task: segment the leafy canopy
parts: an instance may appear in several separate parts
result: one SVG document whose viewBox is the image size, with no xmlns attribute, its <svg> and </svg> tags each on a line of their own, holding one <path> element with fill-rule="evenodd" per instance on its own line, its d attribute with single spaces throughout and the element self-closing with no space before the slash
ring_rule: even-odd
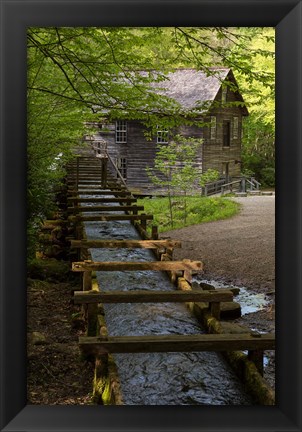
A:
<svg viewBox="0 0 302 432">
<path fill-rule="evenodd" d="M 99 122 L 103 117 L 114 119 L 138 119 L 151 129 L 159 124 L 171 129 L 185 122 L 191 125 L 193 120 L 187 112 L 185 117 L 180 107 L 176 102 L 154 92 L 153 82 L 162 83 L 167 72 L 180 67 L 193 67 L 209 74 L 213 73 L 211 66 L 231 67 L 244 91 L 244 97 L 248 101 L 252 119 L 247 125 L 249 140 L 245 145 L 252 152 L 256 149 L 259 153 L 271 154 L 274 130 L 272 125 L 274 116 L 272 107 L 274 82 L 273 55 L 274 34 L 272 29 L 211 28 L 181 27 L 165 28 L 161 27 L 139 28 L 109 27 L 105 28 L 85 27 L 39 28 L 33 27 L 28 29 L 28 195 L 28 218 L 31 229 L 40 217 L 44 217 L 54 202 L 53 188 L 59 181 L 65 161 L 72 156 L 72 149 L 77 145 L 84 134 L 92 132 L 85 129 L 84 121 Z"/>
</svg>

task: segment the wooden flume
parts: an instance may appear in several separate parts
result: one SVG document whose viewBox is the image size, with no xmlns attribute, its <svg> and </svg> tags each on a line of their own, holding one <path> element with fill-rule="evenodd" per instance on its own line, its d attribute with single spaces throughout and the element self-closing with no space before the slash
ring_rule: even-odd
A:
<svg viewBox="0 0 302 432">
<path fill-rule="evenodd" d="M 190 304 L 198 302 L 208 304 L 209 312 L 213 318 L 214 322 L 220 319 L 220 303 L 226 301 L 232 301 L 233 293 L 227 290 L 207 291 L 192 290 L 191 283 L 192 272 L 202 271 L 202 262 L 186 260 L 180 261 L 173 261 L 173 248 L 181 247 L 181 243 L 175 240 L 158 240 L 158 232 L 156 227 L 152 227 L 152 237 L 147 232 L 147 221 L 152 221 L 153 215 L 138 214 L 138 210 L 143 210 L 142 206 L 135 206 L 136 199 L 124 185 L 118 185 L 116 180 L 103 172 L 101 176 L 96 172 L 96 168 L 85 167 L 83 163 L 73 164 L 72 173 L 68 178 L 68 202 L 74 206 L 69 208 L 69 212 L 76 215 L 68 217 L 68 222 L 79 226 L 86 221 L 128 220 L 134 225 L 141 236 L 143 240 L 83 240 L 80 236 L 75 240 L 71 240 L 71 248 L 82 252 L 94 248 L 145 248 L 153 251 L 158 261 L 144 262 L 104 262 L 80 261 L 72 263 L 72 271 L 83 273 L 83 291 L 74 292 L 74 299 L 75 303 L 86 305 L 96 312 L 92 305 L 108 303 L 179 302 Z M 164 335 L 148 336 L 110 337 L 105 331 L 101 330 L 102 337 L 91 334 L 79 339 L 80 348 L 85 354 L 104 359 L 108 353 L 166 352 L 205 351 L 224 351 L 248 350 L 248 360 L 254 361 L 260 373 L 263 373 L 263 351 L 267 349 L 275 349 L 275 336 L 271 334 L 264 335 L 246 334 Z M 115 292 L 91 290 L 92 271 L 141 271 L 143 270 L 167 271 L 177 289 L 171 292 L 153 291 L 127 291 Z M 87 211 L 107 211 L 125 211 L 129 214 L 121 214 L 83 215 Z M 79 206 L 80 203 L 99 203 L 93 208 Z M 111 203 L 118 203 L 120 206 L 110 206 Z M 95 181 L 94 175 L 98 176 L 97 185 Z M 102 330 L 105 325 L 102 320 Z"/>
</svg>

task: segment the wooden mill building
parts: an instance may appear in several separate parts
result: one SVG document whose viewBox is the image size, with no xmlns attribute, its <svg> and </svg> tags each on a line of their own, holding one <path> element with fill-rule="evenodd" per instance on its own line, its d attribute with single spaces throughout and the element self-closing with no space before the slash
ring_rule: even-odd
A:
<svg viewBox="0 0 302 432">
<path fill-rule="evenodd" d="M 184 110 L 191 111 L 197 109 L 199 114 L 197 120 L 202 121 L 203 125 L 183 126 L 176 133 L 189 137 L 202 138 L 202 144 L 198 153 L 196 163 L 202 172 L 212 169 L 217 170 L 227 181 L 231 178 L 240 176 L 241 164 L 242 122 L 243 117 L 249 115 L 243 99 L 237 88 L 237 84 L 232 71 L 228 68 L 212 68 L 210 75 L 193 69 L 180 69 L 168 74 L 167 80 L 160 84 L 160 92 L 178 102 Z M 169 131 L 159 127 L 151 142 L 144 137 L 145 126 L 138 121 L 126 119 L 100 125 L 98 133 L 94 136 L 94 140 L 106 140 L 108 152 L 117 165 L 129 188 L 138 193 L 150 192 L 154 188 L 146 172 L 146 167 L 152 167 L 158 145 L 169 145 Z"/>
</svg>

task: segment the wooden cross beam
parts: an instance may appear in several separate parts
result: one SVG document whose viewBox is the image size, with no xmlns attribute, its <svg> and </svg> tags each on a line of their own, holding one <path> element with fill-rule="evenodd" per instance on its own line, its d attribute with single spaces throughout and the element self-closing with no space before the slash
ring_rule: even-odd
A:
<svg viewBox="0 0 302 432">
<path fill-rule="evenodd" d="M 107 212 L 116 211 L 140 211 L 144 210 L 144 206 L 134 206 L 136 205 L 122 206 L 117 205 L 115 206 L 111 206 L 107 205 L 109 206 L 91 206 L 83 207 L 85 206 L 73 207 L 69 207 L 68 210 L 69 213 L 74 212 L 86 212 L 105 211 L 109 211 Z"/>
<path fill-rule="evenodd" d="M 104 215 L 78 216 L 71 216 L 67 219 L 71 222 L 92 221 L 119 221 L 126 220 L 130 221 L 139 220 L 151 220 L 153 219 L 153 215 L 147 215 L 141 214 L 142 215 L 113 214 L 102 214 Z"/>
<path fill-rule="evenodd" d="M 93 197 L 89 198 L 84 198 L 68 197 L 67 200 L 76 203 L 116 203 L 124 202 L 127 203 L 133 203 L 137 201 L 137 199 L 136 198 L 124 197 L 125 198 L 119 197 L 121 198 L 113 197 L 109 197 L 103 198 L 99 197 L 97 198 Z"/>
<path fill-rule="evenodd" d="M 84 190 L 80 191 L 73 189 L 69 189 L 68 193 L 75 195 L 102 195 L 106 196 L 110 195 L 115 196 L 131 196 L 131 194 L 129 191 L 125 190 Z"/>
<path fill-rule="evenodd" d="M 159 271 L 191 271 L 193 270 L 198 271 L 202 270 L 202 263 L 199 261 L 184 260 L 182 261 L 156 261 L 148 262 L 150 261 L 142 262 L 75 262 L 72 263 L 72 271 L 78 272 L 87 271 L 146 271 L 150 270 Z"/>
<path fill-rule="evenodd" d="M 174 302 L 221 302 L 232 301 L 233 297 L 233 292 L 225 290 L 209 291 L 202 290 L 180 291 L 175 290 L 171 291 L 147 291 L 143 290 L 129 291 L 115 291 L 101 292 L 93 290 L 89 291 L 74 291 L 74 300 L 75 304 L 107 303 L 151 303 Z"/>
<path fill-rule="evenodd" d="M 79 189 L 85 190 L 90 188 L 90 189 L 94 190 L 95 189 L 101 189 L 102 187 L 101 183 L 99 184 L 98 185 L 96 181 L 94 184 L 80 185 L 79 184 Z M 103 189 L 120 190 L 127 190 L 125 186 L 121 185 L 107 183 L 107 187 Z M 72 183 L 73 185 L 73 182 Z"/>
<path fill-rule="evenodd" d="M 71 248 L 142 248 L 147 249 L 170 248 L 181 248 L 181 242 L 174 240 L 71 240 Z"/>
<path fill-rule="evenodd" d="M 139 353 L 162 352 L 193 352 L 212 351 L 217 352 L 226 351 L 249 350 L 275 350 L 275 334 L 264 334 L 259 337 L 254 337 L 248 334 L 212 334 L 190 335 L 166 335 L 144 336 L 124 336 L 103 338 L 99 337 L 79 337 L 79 344 L 82 351 L 88 354 L 99 355 L 109 353 Z"/>
</svg>

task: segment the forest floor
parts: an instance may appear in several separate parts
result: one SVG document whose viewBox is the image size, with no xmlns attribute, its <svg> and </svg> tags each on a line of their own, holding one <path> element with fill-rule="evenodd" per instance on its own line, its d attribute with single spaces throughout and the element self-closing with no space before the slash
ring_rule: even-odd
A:
<svg viewBox="0 0 302 432">
<path fill-rule="evenodd" d="M 28 305 L 27 328 L 28 339 L 27 344 L 28 358 L 27 385 L 28 404 L 49 405 L 86 405 L 92 403 L 93 364 L 83 360 L 81 357 L 78 345 L 78 337 L 83 334 L 84 326 L 79 307 L 72 304 L 71 300 L 72 290 L 80 288 L 75 281 L 64 282 L 47 276 L 44 280 L 38 279 L 28 279 Z"/>
<path fill-rule="evenodd" d="M 189 259 L 202 261 L 204 265 L 204 272 L 202 276 L 204 279 L 218 281 L 230 286 L 244 287 L 251 292 L 265 294 L 268 304 L 264 309 L 244 315 L 235 321 L 262 332 L 275 332 L 275 195 L 271 196 L 252 196 L 232 199 L 238 202 L 241 206 L 240 213 L 231 218 L 187 227 L 162 233 L 160 238 L 170 238 L 180 240 L 182 244 L 182 249 L 174 249 L 174 259 Z M 274 352 L 268 352 L 269 360 L 265 376 L 272 387 L 274 387 L 275 365 L 275 357 Z"/>
</svg>

